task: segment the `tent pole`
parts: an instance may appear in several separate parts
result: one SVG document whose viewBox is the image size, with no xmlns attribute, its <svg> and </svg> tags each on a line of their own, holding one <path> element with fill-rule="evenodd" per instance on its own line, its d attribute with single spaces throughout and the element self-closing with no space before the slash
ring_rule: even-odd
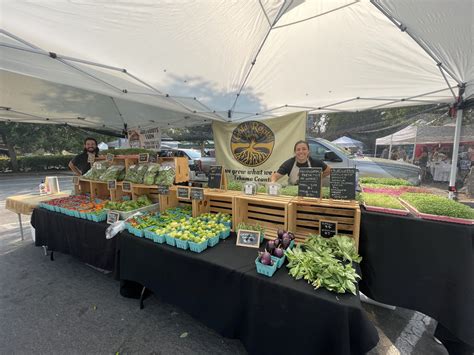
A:
<svg viewBox="0 0 474 355">
<path fill-rule="evenodd" d="M 377 149 L 377 143 L 375 146 L 374 157 L 376 157 Z"/>
<path fill-rule="evenodd" d="M 453 146 L 452 163 L 450 175 L 449 188 L 449 198 L 453 199 L 455 194 L 454 193 L 456 179 L 457 171 L 457 167 L 459 147 L 461 132 L 463 114 L 463 110 L 459 109 L 457 112 L 456 124 L 454 138 Z"/>
<path fill-rule="evenodd" d="M 391 159 L 392 146 L 393 138 L 393 133 L 390 138 L 390 143 L 389 148 L 388 159 Z"/>
<path fill-rule="evenodd" d="M 417 138 L 418 130 L 418 126 L 416 126 L 415 136 L 414 141 L 413 154 L 412 159 L 412 163 L 414 163 L 416 155 L 416 148 Z"/>
</svg>

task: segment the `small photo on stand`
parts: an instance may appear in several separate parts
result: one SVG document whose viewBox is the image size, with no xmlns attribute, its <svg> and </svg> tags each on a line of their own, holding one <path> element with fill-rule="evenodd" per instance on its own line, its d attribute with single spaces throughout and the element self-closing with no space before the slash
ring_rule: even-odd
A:
<svg viewBox="0 0 474 355">
<path fill-rule="evenodd" d="M 240 229 L 237 234 L 236 245 L 238 246 L 254 248 L 259 248 L 260 244 L 260 238 L 261 234 L 260 231 L 248 230 L 244 230 Z"/>
</svg>

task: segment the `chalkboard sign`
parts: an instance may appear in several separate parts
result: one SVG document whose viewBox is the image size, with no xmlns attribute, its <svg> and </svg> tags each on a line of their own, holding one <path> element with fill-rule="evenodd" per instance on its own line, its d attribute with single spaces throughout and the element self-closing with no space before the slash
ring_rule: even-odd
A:
<svg viewBox="0 0 474 355">
<path fill-rule="evenodd" d="M 158 194 L 163 195 L 168 195 L 169 193 L 169 187 L 164 185 L 159 185 L 157 186 Z"/>
<path fill-rule="evenodd" d="M 329 238 L 335 236 L 337 233 L 337 222 L 335 221 L 330 221 L 320 220 L 319 223 L 319 227 L 320 235 L 325 238 Z"/>
<path fill-rule="evenodd" d="M 132 191 L 132 187 L 130 182 L 128 182 L 124 181 L 122 184 L 122 191 L 125 192 L 130 192 Z"/>
<path fill-rule="evenodd" d="M 187 187 L 178 187 L 177 190 L 177 195 L 178 199 L 189 199 L 190 189 Z"/>
<path fill-rule="evenodd" d="M 210 168 L 208 178 L 208 187 L 210 188 L 217 189 L 221 189 L 222 183 L 222 179 L 223 167 L 221 166 L 210 166 Z"/>
<path fill-rule="evenodd" d="M 236 242 L 236 245 L 239 246 L 255 248 L 259 248 L 260 242 L 260 231 L 246 230 L 238 230 Z"/>
<path fill-rule="evenodd" d="M 108 224 L 112 224 L 118 221 L 120 217 L 119 213 L 117 212 L 109 211 L 107 215 L 107 222 Z"/>
<path fill-rule="evenodd" d="M 109 153 L 106 155 L 106 161 L 111 162 L 114 160 L 114 155 Z"/>
<path fill-rule="evenodd" d="M 108 180 L 107 183 L 108 189 L 111 190 L 115 190 L 116 188 L 116 180 Z"/>
<path fill-rule="evenodd" d="M 322 168 L 299 168 L 298 194 L 298 196 L 303 197 L 321 198 L 321 186 Z"/>
<path fill-rule="evenodd" d="M 149 160 L 149 153 L 140 153 L 139 156 L 139 163 L 147 163 Z"/>
<path fill-rule="evenodd" d="M 335 168 L 331 169 L 330 178 L 330 198 L 334 199 L 349 200 L 354 200 L 356 195 L 356 169 L 352 168 Z"/>
<path fill-rule="evenodd" d="M 192 200 L 204 200 L 204 189 L 200 188 L 191 188 L 190 195 Z"/>
</svg>

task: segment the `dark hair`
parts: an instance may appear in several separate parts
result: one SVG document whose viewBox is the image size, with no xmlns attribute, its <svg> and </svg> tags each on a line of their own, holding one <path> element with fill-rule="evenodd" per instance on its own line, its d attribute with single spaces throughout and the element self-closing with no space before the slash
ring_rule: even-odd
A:
<svg viewBox="0 0 474 355">
<path fill-rule="evenodd" d="M 294 153 L 296 150 L 296 148 L 298 144 L 305 144 L 307 147 L 309 151 L 310 149 L 308 141 L 304 140 L 300 140 L 296 142 L 294 146 Z"/>
<path fill-rule="evenodd" d="M 85 137 L 84 143 L 85 145 L 87 141 L 94 141 L 97 147 L 98 144 L 96 139 L 91 137 L 87 137 L 86 139 Z"/>
</svg>

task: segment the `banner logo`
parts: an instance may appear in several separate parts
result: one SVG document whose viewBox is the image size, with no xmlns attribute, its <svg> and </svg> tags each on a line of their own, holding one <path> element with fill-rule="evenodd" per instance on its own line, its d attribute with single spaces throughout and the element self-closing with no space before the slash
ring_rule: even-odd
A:
<svg viewBox="0 0 474 355">
<path fill-rule="evenodd" d="M 233 131 L 231 139 L 231 150 L 234 158 L 240 163 L 245 166 L 252 167 L 258 166 L 262 164 L 271 156 L 275 142 L 275 136 L 272 130 L 265 124 L 255 121 L 248 121 L 238 125 Z"/>
</svg>

